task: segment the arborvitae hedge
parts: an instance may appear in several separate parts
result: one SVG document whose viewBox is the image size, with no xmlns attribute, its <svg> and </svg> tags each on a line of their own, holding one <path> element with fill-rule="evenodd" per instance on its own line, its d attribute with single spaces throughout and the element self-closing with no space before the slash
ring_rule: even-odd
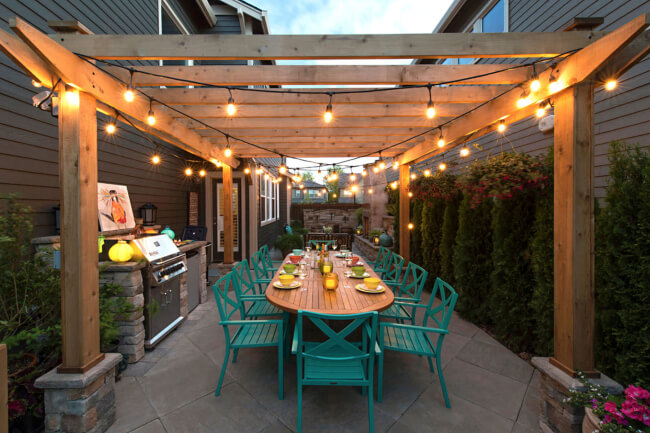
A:
<svg viewBox="0 0 650 433">
<path fill-rule="evenodd" d="M 444 212 L 445 201 L 441 199 L 436 199 L 423 205 L 422 220 L 422 266 L 428 271 L 431 284 L 440 273 L 440 257 L 438 247 L 440 243 L 442 232 L 442 219 Z"/>
<path fill-rule="evenodd" d="M 410 254 L 411 260 L 417 264 L 422 264 L 422 234 L 421 230 L 422 216 L 422 208 L 423 204 L 422 200 L 413 200 L 411 208 L 411 219 L 414 225 L 412 232 L 411 230 L 410 247 Z"/>
<path fill-rule="evenodd" d="M 440 261 L 440 277 L 446 282 L 454 286 L 456 282 L 453 265 L 453 253 L 456 243 L 456 238 L 458 227 L 458 211 L 460 200 L 460 196 L 458 195 L 447 201 L 443 218 L 441 242 L 439 247 Z"/>
<path fill-rule="evenodd" d="M 650 156 L 636 147 L 614 142 L 610 150 L 610 177 L 604 207 L 598 217 L 596 261 L 596 292 L 598 333 L 596 354 L 599 368 L 623 384 L 637 382 L 646 387 L 650 386 Z"/>
</svg>

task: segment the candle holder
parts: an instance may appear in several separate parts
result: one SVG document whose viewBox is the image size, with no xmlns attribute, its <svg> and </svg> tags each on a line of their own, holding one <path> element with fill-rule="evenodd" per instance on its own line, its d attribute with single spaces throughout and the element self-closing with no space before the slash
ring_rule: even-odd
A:
<svg viewBox="0 0 650 433">
<path fill-rule="evenodd" d="M 336 290 L 338 286 L 339 282 L 338 274 L 332 272 L 328 272 L 323 274 L 322 280 L 323 286 L 325 290 Z"/>
<path fill-rule="evenodd" d="M 330 261 L 326 260 L 321 263 L 320 268 L 321 273 L 324 275 L 328 273 L 331 273 L 333 269 L 333 263 Z"/>
</svg>

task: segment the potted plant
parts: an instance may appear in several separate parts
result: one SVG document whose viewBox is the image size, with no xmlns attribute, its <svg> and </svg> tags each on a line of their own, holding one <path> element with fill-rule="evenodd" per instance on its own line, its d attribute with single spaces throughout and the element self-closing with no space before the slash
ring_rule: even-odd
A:
<svg viewBox="0 0 650 433">
<path fill-rule="evenodd" d="M 610 394 L 603 386 L 590 383 L 583 373 L 579 373 L 579 380 L 584 386 L 584 390 L 570 389 L 566 402 L 574 407 L 585 407 L 585 417 L 583 421 L 583 433 L 599 432 L 604 433 L 650 433 L 650 391 L 639 386 L 629 385 L 621 396 Z"/>
</svg>

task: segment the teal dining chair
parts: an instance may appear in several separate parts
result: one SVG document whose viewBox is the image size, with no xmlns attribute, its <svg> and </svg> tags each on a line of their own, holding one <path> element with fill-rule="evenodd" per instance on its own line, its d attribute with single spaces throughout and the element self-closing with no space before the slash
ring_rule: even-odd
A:
<svg viewBox="0 0 650 433">
<path fill-rule="evenodd" d="M 266 271 L 269 271 L 273 273 L 277 271 L 282 264 L 284 260 L 275 261 L 271 259 L 270 251 L 269 250 L 268 245 L 264 244 L 260 249 L 262 253 L 263 264 Z"/>
<path fill-rule="evenodd" d="M 331 240 L 310 240 L 310 244 L 314 247 L 312 248 L 316 248 L 319 246 L 322 248 L 323 245 L 325 245 L 329 248 L 333 243 L 335 241 Z"/>
<path fill-rule="evenodd" d="M 402 268 L 404 263 L 404 258 L 396 253 L 392 252 L 386 266 L 381 274 L 381 279 L 387 284 L 395 285 L 399 284 L 399 280 L 402 272 Z"/>
<path fill-rule="evenodd" d="M 235 320 L 233 316 L 243 310 L 239 302 L 229 296 L 229 291 L 234 291 L 237 277 L 234 272 L 230 272 L 219 280 L 212 286 L 220 318 L 219 324 L 223 327 L 226 345 L 224 359 L 215 395 L 219 397 L 231 350 L 234 352 L 232 362 L 236 362 L 239 349 L 245 348 L 268 347 L 277 346 L 278 354 L 278 392 L 280 401 L 284 398 L 283 383 L 284 333 L 286 329 L 283 320 L 270 319 L 262 320 Z"/>
<path fill-rule="evenodd" d="M 375 357 L 379 349 L 375 339 L 377 330 L 377 312 L 342 315 L 323 314 L 299 310 L 297 316 L 292 345 L 292 353 L 297 356 L 297 433 L 302 432 L 302 405 L 303 385 L 328 386 L 359 386 L 364 394 L 368 394 L 368 406 L 369 432 L 374 432 L 373 392 L 373 370 Z M 321 332 L 320 338 L 309 338 L 316 341 L 306 341 L 303 330 L 308 321 Z M 336 331 L 329 325 L 341 321 L 349 322 L 342 330 Z M 362 341 L 350 341 L 355 330 L 360 330 Z"/>
<path fill-rule="evenodd" d="M 392 252 L 388 248 L 381 246 L 378 252 L 376 259 L 373 261 L 367 261 L 367 264 L 372 267 L 374 271 L 378 274 L 382 273 L 386 268 Z"/>
<path fill-rule="evenodd" d="M 448 284 L 437 277 L 427 305 L 412 303 L 410 307 L 425 309 L 422 326 L 385 322 L 380 323 L 378 340 L 380 348 L 378 356 L 378 376 L 377 401 L 382 402 L 383 386 L 383 355 L 386 350 L 398 351 L 427 357 L 431 372 L 435 373 L 432 360 L 434 357 L 446 407 L 451 408 L 441 365 L 441 353 L 444 336 L 448 334 L 448 327 L 458 296 L 457 292 Z M 429 318 L 433 321 L 433 327 L 428 327 Z"/>
<path fill-rule="evenodd" d="M 416 308 L 412 306 L 412 304 L 421 302 L 420 297 L 428 276 L 428 272 L 424 269 L 413 262 L 409 262 L 401 282 L 397 283 L 389 282 L 385 283 L 392 288 L 395 295 L 395 300 L 392 306 L 379 314 L 379 318 L 395 319 L 399 323 L 403 323 L 406 321 L 410 321 L 412 325 L 415 325 Z"/>
<path fill-rule="evenodd" d="M 255 281 L 252 277 L 250 269 L 247 260 L 243 260 L 235 265 L 232 270 L 236 277 L 234 288 L 237 299 L 242 307 L 241 314 L 244 319 L 271 316 L 281 316 L 285 319 L 285 323 L 288 318 L 288 314 L 268 302 L 264 294 L 256 294 L 256 286 Z"/>
<path fill-rule="evenodd" d="M 274 272 L 265 268 L 264 264 L 263 251 L 259 250 L 253 254 L 251 258 L 251 262 L 255 276 L 254 280 L 254 284 L 258 287 L 260 294 L 264 294 L 268 285 L 272 280 Z"/>
</svg>

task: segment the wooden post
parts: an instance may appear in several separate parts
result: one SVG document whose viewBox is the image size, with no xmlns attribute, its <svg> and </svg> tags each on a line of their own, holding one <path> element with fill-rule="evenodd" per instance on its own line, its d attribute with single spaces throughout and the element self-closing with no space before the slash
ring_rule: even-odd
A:
<svg viewBox="0 0 650 433">
<path fill-rule="evenodd" d="M 406 263 L 410 261 L 410 231 L 407 226 L 410 222 L 410 201 L 408 196 L 409 176 L 409 165 L 401 165 L 399 168 L 399 218 L 399 245 L 400 255 L 404 258 Z"/>
<path fill-rule="evenodd" d="M 8 429 L 8 365 L 6 345 L 0 343 L 0 433 L 7 433 Z"/>
<path fill-rule="evenodd" d="M 223 224 L 224 222 L 224 264 L 231 264 L 234 260 L 234 235 L 233 230 L 234 226 L 233 221 L 233 200 L 232 171 L 231 167 L 226 164 L 222 164 L 223 174 L 223 189 L 224 211 Z"/>
<path fill-rule="evenodd" d="M 70 87 L 65 90 L 63 84 L 59 91 L 59 167 L 61 206 L 61 236 L 62 346 L 63 364 L 57 369 L 61 373 L 83 373 L 101 361 L 104 355 L 100 353 L 99 328 L 98 238 L 97 141 L 96 102 L 92 96 Z"/>
<path fill-rule="evenodd" d="M 578 369 L 590 375 L 596 375 L 594 363 L 594 315 L 595 307 L 594 284 L 594 225 L 593 200 L 593 83 L 583 82 L 563 91 L 555 97 L 554 167 L 554 356 L 550 362 L 572 376 Z"/>
</svg>

